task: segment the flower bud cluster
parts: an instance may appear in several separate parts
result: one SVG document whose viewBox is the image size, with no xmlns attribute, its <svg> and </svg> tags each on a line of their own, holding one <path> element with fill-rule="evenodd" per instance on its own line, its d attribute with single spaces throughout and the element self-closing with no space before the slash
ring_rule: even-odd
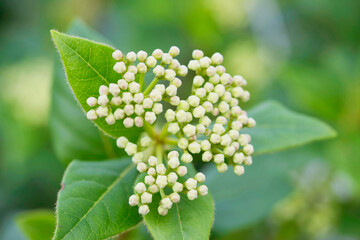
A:
<svg viewBox="0 0 360 240">
<path fill-rule="evenodd" d="M 204 196 L 208 194 L 208 189 L 206 185 L 201 185 L 205 180 L 205 175 L 202 173 L 198 173 L 192 178 L 187 178 L 185 182 L 182 182 L 186 177 L 188 170 L 186 166 L 180 165 L 179 153 L 176 151 L 170 151 L 165 158 L 166 162 L 162 164 L 162 156 L 160 159 L 152 155 L 148 156 L 145 151 L 140 151 L 151 146 L 151 139 L 147 136 L 140 139 L 140 143 L 138 146 L 128 141 L 124 136 L 117 139 L 117 144 L 119 148 L 124 148 L 127 153 L 132 156 L 132 160 L 136 165 L 137 170 L 141 173 L 145 173 L 144 179 L 136 184 L 134 189 L 135 193 L 129 197 L 129 205 L 139 207 L 139 214 L 144 215 L 148 214 L 150 210 L 148 204 L 152 203 L 152 196 L 160 191 L 161 199 L 159 203 L 158 212 L 161 215 L 166 215 L 174 203 L 178 203 L 180 200 L 180 193 L 185 194 L 189 200 L 194 200 L 199 196 Z M 170 194 L 165 194 L 165 188 L 169 193 Z"/>
<path fill-rule="evenodd" d="M 175 76 L 186 76 L 188 70 L 186 66 L 180 64 L 175 58 L 181 51 L 175 46 L 170 48 L 169 53 L 163 53 L 160 49 L 156 49 L 150 57 L 145 51 L 140 51 L 136 54 L 135 52 L 130 52 L 125 55 L 119 50 L 114 51 L 112 56 L 117 61 L 113 68 L 116 72 L 120 74 L 120 79 L 115 83 L 111 83 L 107 86 L 103 85 L 99 87 L 99 97 L 92 96 L 87 99 L 87 103 L 92 109 L 87 112 L 87 118 L 93 121 L 104 117 L 107 124 L 112 125 L 117 121 L 121 121 L 126 128 L 137 127 L 142 127 L 145 121 L 151 125 L 157 120 L 157 115 L 163 112 L 163 104 L 160 102 L 165 98 L 176 106 L 180 100 L 177 95 L 177 90 L 183 82 Z M 152 69 L 155 76 L 155 81 L 166 80 L 170 83 L 167 87 L 163 84 L 156 84 L 143 92 L 142 90 L 145 74 Z"/>
</svg>

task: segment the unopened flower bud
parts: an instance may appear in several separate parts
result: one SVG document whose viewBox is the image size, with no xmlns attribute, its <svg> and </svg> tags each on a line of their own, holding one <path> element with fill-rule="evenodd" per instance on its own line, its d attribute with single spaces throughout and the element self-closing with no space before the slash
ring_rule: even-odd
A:
<svg viewBox="0 0 360 240">
<path fill-rule="evenodd" d="M 97 119 L 98 115 L 97 117 L 96 111 L 92 109 L 93 110 L 89 110 L 87 113 L 87 117 L 88 119 L 93 121 Z"/>
<path fill-rule="evenodd" d="M 234 165 L 234 173 L 239 176 L 243 175 L 244 173 L 244 167 L 240 165 L 236 165 L 235 167 Z"/>
<path fill-rule="evenodd" d="M 199 186 L 197 190 L 198 190 L 198 193 L 202 196 L 204 196 L 208 194 L 208 189 L 206 185 L 203 185 Z"/>
<path fill-rule="evenodd" d="M 129 198 L 129 205 L 131 206 L 135 206 L 139 204 L 139 196 L 134 194 L 135 195 L 131 195 Z"/>
<path fill-rule="evenodd" d="M 87 102 L 88 106 L 92 107 L 96 106 L 97 102 L 97 99 L 94 97 L 89 97 L 86 102 Z"/>
<path fill-rule="evenodd" d="M 113 70 L 116 71 L 118 73 L 124 73 L 126 70 L 126 66 L 124 62 L 118 62 L 114 65 Z"/>
<path fill-rule="evenodd" d="M 142 193 L 146 191 L 146 187 L 144 183 L 142 182 L 140 182 L 136 184 L 134 190 L 135 188 L 135 192 L 140 193 Z"/>
<path fill-rule="evenodd" d="M 133 143 L 129 142 L 126 144 L 125 151 L 126 153 L 131 156 L 135 154 L 137 151 L 137 145 Z"/>
<path fill-rule="evenodd" d="M 143 215 L 147 215 L 148 214 L 150 210 L 148 206 L 149 205 L 141 205 L 138 210 L 139 214 Z"/>
<path fill-rule="evenodd" d="M 185 166 L 179 166 L 177 170 L 177 174 L 181 177 L 186 175 L 187 173 L 187 167 Z"/>
<path fill-rule="evenodd" d="M 191 190 L 187 193 L 187 196 L 189 200 L 195 200 L 198 196 L 198 194 L 196 190 L 193 189 Z"/>
</svg>

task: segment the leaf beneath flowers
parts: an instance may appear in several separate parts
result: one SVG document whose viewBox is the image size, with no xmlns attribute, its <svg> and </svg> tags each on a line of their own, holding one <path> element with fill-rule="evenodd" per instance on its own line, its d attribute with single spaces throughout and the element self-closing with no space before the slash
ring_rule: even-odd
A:
<svg viewBox="0 0 360 240">
<path fill-rule="evenodd" d="M 128 198 L 133 192 L 132 187 L 136 178 L 137 174 L 136 170 L 130 160 L 116 160 L 97 162 L 84 162 L 76 160 L 71 163 L 65 173 L 62 184 L 62 190 L 59 191 L 57 206 L 57 225 L 54 240 L 63 239 L 86 239 L 91 240 L 104 239 L 118 234 L 138 224 L 141 220 L 136 208 L 128 206 Z"/>
<path fill-rule="evenodd" d="M 254 144 L 255 154 L 262 154 L 275 152 L 303 145 L 313 141 L 331 138 L 336 136 L 336 132 L 329 126 L 325 123 L 312 117 L 297 113 L 290 110 L 281 105 L 281 104 L 274 101 L 268 101 L 258 105 L 249 111 L 248 115 L 252 117 L 256 120 L 256 127 L 252 128 L 246 128 L 241 132 L 250 134 L 252 139 L 250 144 Z"/>
</svg>

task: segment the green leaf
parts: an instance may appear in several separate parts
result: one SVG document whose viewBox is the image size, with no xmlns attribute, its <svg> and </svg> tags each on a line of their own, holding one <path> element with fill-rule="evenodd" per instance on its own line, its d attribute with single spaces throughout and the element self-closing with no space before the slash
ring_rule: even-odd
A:
<svg viewBox="0 0 360 240">
<path fill-rule="evenodd" d="M 100 132 L 96 126 L 87 119 L 81 107 L 78 103 L 67 83 L 66 77 L 60 60 L 57 56 L 55 63 L 55 67 L 53 80 L 51 108 L 49 123 L 50 127 L 52 141 L 57 157 L 67 165 L 72 159 L 94 160 L 103 159 L 114 156 L 113 150 L 117 148 L 112 146 L 112 140 Z M 74 34 L 100 41 L 107 42 L 101 36 L 88 27 L 81 20 L 76 20 L 71 25 L 68 32 Z"/>
<path fill-rule="evenodd" d="M 159 194 L 154 196 L 153 202 L 150 205 L 150 212 L 144 217 L 146 225 L 154 239 L 159 240 L 163 240 L 171 239 L 175 240 L 182 239 L 202 240 L 209 239 L 211 229 L 214 217 L 214 205 L 212 197 L 209 193 L 207 196 L 200 196 L 195 200 L 191 201 L 187 199 L 186 195 L 180 193 L 181 201 L 173 206 L 166 216 L 159 215 L 157 209 L 161 199 Z M 192 165 L 188 165 L 189 172 L 188 175 L 193 177 L 196 172 Z"/>
<path fill-rule="evenodd" d="M 245 174 L 239 177 L 230 170 L 223 174 L 218 173 L 216 167 L 213 165 L 205 169 L 204 173 L 207 177 L 206 183 L 212 193 L 215 202 L 216 216 L 214 226 L 214 231 L 218 234 L 225 234 L 238 229 L 246 227 L 266 217 L 270 212 L 274 205 L 292 192 L 293 188 L 289 177 L 292 171 L 299 169 L 313 157 L 304 151 L 294 152 L 293 150 L 280 153 L 260 156 L 255 156 L 253 165 L 246 167 Z"/>
<path fill-rule="evenodd" d="M 59 51 L 65 68 L 68 81 L 77 99 L 85 112 L 89 111 L 90 109 L 86 102 L 87 98 L 99 95 L 98 90 L 101 85 L 109 85 L 109 83 L 115 83 L 122 76 L 113 70 L 113 67 L 116 62 L 112 57 L 113 48 L 107 45 L 88 40 L 83 38 L 67 35 L 54 30 L 51 30 L 52 37 Z M 122 122 L 118 121 L 113 125 L 108 125 L 104 118 L 96 119 L 95 123 L 100 129 L 110 136 L 115 137 L 124 136 L 128 138 L 132 141 L 136 140 L 141 130 L 140 128 L 125 128 Z"/>
<path fill-rule="evenodd" d="M 33 240 L 49 240 L 52 238 L 55 227 L 55 217 L 53 212 L 49 210 L 32 210 L 30 211 L 24 212 L 17 215 L 15 219 L 17 225 L 27 238 Z"/>
<path fill-rule="evenodd" d="M 275 101 L 267 101 L 257 106 L 248 112 L 249 116 L 253 117 L 257 123 L 256 127 L 249 129 L 244 129 L 243 132 L 251 134 L 252 141 L 251 141 L 254 146 L 255 154 L 259 154 L 270 153 L 306 144 L 316 140 L 321 140 L 331 138 L 336 136 L 336 132 L 326 124 L 321 121 L 311 117 L 291 111 Z"/>
<path fill-rule="evenodd" d="M 59 192 L 57 206 L 57 225 L 54 240 L 63 239 L 85 239 L 92 240 L 104 239 L 118 234 L 138 224 L 141 220 L 136 208 L 129 206 L 128 201 L 129 196 L 133 193 L 132 187 L 137 175 L 136 169 L 129 159 L 123 159 L 121 160 L 116 160 L 97 162 L 84 162 L 76 160 L 71 163 L 65 173 L 62 184 L 62 188 Z"/>
</svg>

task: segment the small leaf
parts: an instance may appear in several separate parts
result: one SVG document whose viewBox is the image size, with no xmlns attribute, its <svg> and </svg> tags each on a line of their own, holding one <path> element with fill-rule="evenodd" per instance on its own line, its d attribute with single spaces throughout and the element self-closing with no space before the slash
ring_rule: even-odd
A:
<svg viewBox="0 0 360 240">
<path fill-rule="evenodd" d="M 87 119 L 81 107 L 78 103 L 67 83 L 66 77 L 60 60 L 57 56 L 55 63 L 55 67 L 53 80 L 51 108 L 49 120 L 52 141 L 57 157 L 67 165 L 72 159 L 94 160 L 103 159 L 116 155 L 112 152 L 116 149 L 111 143 L 115 141 L 113 141 L 101 133 L 97 127 Z M 69 33 L 105 42 L 107 41 L 94 31 L 87 26 L 80 20 L 76 20 L 71 25 L 68 31 Z"/>
<path fill-rule="evenodd" d="M 52 238 L 55 227 L 55 219 L 54 212 L 47 210 L 33 210 L 24 212 L 17 215 L 15 219 L 16 223 L 20 229 L 28 239 L 35 240 L 49 240 Z"/>
<path fill-rule="evenodd" d="M 306 144 L 316 140 L 321 140 L 331 138 L 336 136 L 336 132 L 326 124 L 321 121 L 311 117 L 291 111 L 275 101 L 268 101 L 257 106 L 248 112 L 248 115 L 254 118 L 257 123 L 256 127 L 249 129 L 244 129 L 243 132 L 251 134 L 252 141 L 251 141 L 254 146 L 255 154 L 259 154 L 270 153 Z"/>
<path fill-rule="evenodd" d="M 86 239 L 91 240 L 104 239 L 118 234 L 138 224 L 141 220 L 136 208 L 129 206 L 128 201 L 129 196 L 133 193 L 132 187 L 138 173 L 129 159 L 123 159 L 121 160 L 116 160 L 97 162 L 83 162 L 76 160 L 71 163 L 65 173 L 61 189 L 58 196 L 57 209 L 57 225 L 54 240 L 63 239 Z"/>
<path fill-rule="evenodd" d="M 195 200 L 188 200 L 186 195 L 180 194 L 181 198 L 180 202 L 172 206 L 167 215 L 163 216 L 159 215 L 157 209 L 161 199 L 159 194 L 154 196 L 152 204 L 150 204 L 150 212 L 144 217 L 146 225 L 154 239 L 159 240 L 166 240 L 170 239 L 175 240 L 181 239 L 182 240 L 190 239 L 195 240 L 205 240 L 209 239 L 211 229 L 214 217 L 214 205 L 213 200 L 210 194 L 206 196 L 200 196 Z M 188 167 L 190 174 L 188 177 L 195 175 L 195 170 L 189 163 Z"/>
<path fill-rule="evenodd" d="M 77 99 L 82 107 L 87 113 L 90 109 L 86 102 L 87 98 L 100 95 L 98 91 L 101 85 L 109 85 L 109 83 L 116 83 L 122 76 L 113 70 L 113 67 L 116 62 L 112 57 L 113 48 L 104 44 L 97 43 L 83 38 L 71 36 L 52 30 L 51 31 L 52 37 L 59 51 L 65 68 L 68 81 Z M 108 125 L 103 117 L 95 121 L 95 124 L 103 131 L 110 136 L 115 137 L 124 136 L 134 141 L 138 138 L 141 128 L 125 128 L 122 122 L 118 121 L 113 125 Z"/>
</svg>

